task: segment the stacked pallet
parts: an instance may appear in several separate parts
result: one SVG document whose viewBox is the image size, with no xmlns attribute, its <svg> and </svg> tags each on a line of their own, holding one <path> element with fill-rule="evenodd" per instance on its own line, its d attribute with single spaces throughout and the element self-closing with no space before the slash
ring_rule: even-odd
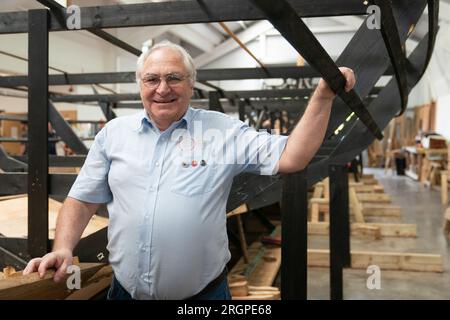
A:
<svg viewBox="0 0 450 320">
<path fill-rule="evenodd" d="M 392 204 L 390 196 L 384 192 L 384 188 L 379 183 L 372 175 L 364 175 L 358 182 L 354 181 L 353 176 L 349 175 L 349 202 L 351 221 L 351 235 L 371 237 L 375 239 L 380 239 L 383 237 L 417 237 L 417 224 L 410 224 L 398 223 L 401 218 L 401 207 Z M 329 230 L 329 178 L 315 185 L 313 195 L 309 202 L 309 214 L 308 233 L 323 235 L 328 234 Z M 368 222 L 378 218 L 387 219 L 396 221 L 393 223 Z"/>
</svg>

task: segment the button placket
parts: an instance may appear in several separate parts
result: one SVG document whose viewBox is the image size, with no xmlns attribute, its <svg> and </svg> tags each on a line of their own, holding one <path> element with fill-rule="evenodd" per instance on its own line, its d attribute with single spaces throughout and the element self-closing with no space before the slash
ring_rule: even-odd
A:
<svg viewBox="0 0 450 320">
<path fill-rule="evenodd" d="M 153 154 L 154 154 L 152 161 L 159 170 L 152 170 L 148 180 L 153 181 L 156 183 L 148 188 L 149 193 L 147 203 L 151 204 L 153 205 L 148 206 L 145 215 L 140 234 L 140 243 L 138 252 L 138 256 L 142 255 L 143 257 L 138 260 L 138 274 L 140 274 L 139 278 L 141 285 L 141 289 L 149 294 L 152 290 L 151 283 L 151 274 L 150 270 L 151 258 L 151 253 L 150 253 L 153 229 L 153 224 L 156 206 L 158 186 L 161 175 L 162 165 L 161 156 L 164 152 L 165 147 L 163 142 L 166 141 L 163 139 L 159 139 L 156 144 Z"/>
<path fill-rule="evenodd" d="M 146 216 L 146 223 L 150 228 L 151 231 L 145 233 L 145 240 L 143 245 L 142 250 L 147 255 L 147 259 L 145 259 L 145 268 L 142 270 L 148 270 L 146 278 L 142 280 L 148 284 L 147 290 L 152 291 L 151 282 L 151 252 L 155 214 L 156 205 L 158 196 L 158 187 L 160 182 L 163 166 L 163 160 L 165 153 L 167 145 L 167 138 L 161 136 L 158 141 L 155 149 L 153 161 L 155 170 L 151 170 L 155 173 L 151 175 L 151 179 L 155 185 L 149 187 L 149 199 L 152 204 L 151 208 Z"/>
</svg>

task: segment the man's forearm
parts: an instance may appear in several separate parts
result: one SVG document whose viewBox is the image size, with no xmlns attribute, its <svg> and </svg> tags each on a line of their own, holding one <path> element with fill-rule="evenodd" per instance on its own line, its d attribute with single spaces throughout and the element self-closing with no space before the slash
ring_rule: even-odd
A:
<svg viewBox="0 0 450 320">
<path fill-rule="evenodd" d="M 311 160 L 319 148 L 324 138 L 330 116 L 332 103 L 335 97 L 335 93 L 331 90 L 325 81 L 321 79 L 300 122 L 296 126 L 288 139 L 287 144 L 282 154 L 278 163 L 278 172 L 287 173 L 303 170 Z M 342 66 L 340 69 L 346 80 L 344 91 L 348 92 L 354 87 L 356 80 L 353 70 Z"/>
<path fill-rule="evenodd" d="M 290 135 L 284 152 L 289 162 L 288 171 L 293 172 L 301 170 L 309 163 L 317 151 L 323 141 L 330 115 L 333 99 L 320 96 L 316 91 L 311 98 L 303 116 Z"/>
<path fill-rule="evenodd" d="M 71 253 L 80 239 L 83 232 L 92 216 L 97 210 L 100 205 L 87 203 L 71 198 L 67 198 L 62 207 L 59 213 L 56 226 L 56 231 L 53 251 L 62 250 L 69 250 Z"/>
</svg>

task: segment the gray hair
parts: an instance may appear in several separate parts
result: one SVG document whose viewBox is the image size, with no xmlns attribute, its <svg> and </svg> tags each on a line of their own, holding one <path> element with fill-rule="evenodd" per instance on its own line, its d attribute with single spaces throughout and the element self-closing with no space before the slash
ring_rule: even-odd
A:
<svg viewBox="0 0 450 320">
<path fill-rule="evenodd" d="M 182 59 L 183 62 L 188 72 L 190 80 L 190 83 L 193 87 L 196 80 L 197 73 L 193 59 L 189 53 L 182 47 L 176 44 L 166 40 L 158 43 L 141 54 L 137 61 L 136 78 L 136 83 L 140 84 L 141 77 L 141 73 L 145 62 L 150 55 L 150 54 L 159 49 L 165 48 L 169 48 L 178 53 Z"/>
</svg>

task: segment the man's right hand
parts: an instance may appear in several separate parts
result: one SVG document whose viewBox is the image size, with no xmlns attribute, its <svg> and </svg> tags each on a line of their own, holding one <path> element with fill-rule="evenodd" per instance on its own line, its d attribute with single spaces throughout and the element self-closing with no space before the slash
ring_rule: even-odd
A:
<svg viewBox="0 0 450 320">
<path fill-rule="evenodd" d="M 23 271 L 23 275 L 27 275 L 37 271 L 39 273 L 40 279 L 44 277 L 47 270 L 51 268 L 57 268 L 53 278 L 55 282 L 59 282 L 63 279 L 66 274 L 67 267 L 72 264 L 72 260 L 73 258 L 71 250 L 61 249 L 49 253 L 40 258 L 35 258 L 29 261 L 26 267 Z"/>
</svg>

